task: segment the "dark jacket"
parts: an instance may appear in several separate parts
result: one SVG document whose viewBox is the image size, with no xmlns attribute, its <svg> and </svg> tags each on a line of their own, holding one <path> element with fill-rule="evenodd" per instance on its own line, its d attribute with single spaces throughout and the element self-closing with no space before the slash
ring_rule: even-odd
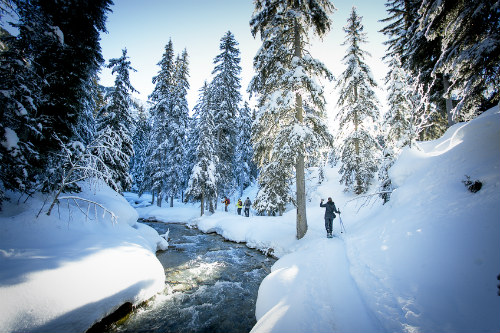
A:
<svg viewBox="0 0 500 333">
<path fill-rule="evenodd" d="M 333 201 L 329 201 L 325 203 L 326 204 L 320 203 L 320 207 L 326 207 L 325 212 L 325 218 L 331 217 L 335 218 L 336 217 L 335 213 L 339 213 Z"/>
</svg>

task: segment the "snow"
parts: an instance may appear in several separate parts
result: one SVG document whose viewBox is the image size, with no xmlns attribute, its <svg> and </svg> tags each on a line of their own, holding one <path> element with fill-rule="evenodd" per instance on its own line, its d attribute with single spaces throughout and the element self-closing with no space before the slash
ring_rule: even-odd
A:
<svg viewBox="0 0 500 333">
<path fill-rule="evenodd" d="M 35 218 L 44 200 L 36 197 L 18 205 L 7 204 L 0 217 L 0 331 L 69 331 L 80 332 L 124 302 L 138 303 L 163 289 L 164 272 L 153 252 L 166 245 L 153 229 L 136 222 L 137 217 L 154 218 L 161 221 L 185 223 L 204 232 L 217 232 L 226 238 L 269 253 L 279 258 L 260 286 L 256 307 L 257 323 L 251 332 L 499 332 L 500 298 L 497 294 L 500 254 L 500 207 L 499 202 L 500 172 L 500 113 L 497 106 L 472 121 L 453 125 L 440 140 L 418 143 L 411 149 L 405 149 L 389 172 L 396 187 L 389 202 L 384 205 L 378 196 L 360 198 L 344 193 L 337 167 L 325 169 L 325 181 L 318 185 L 317 168 L 311 168 L 307 173 L 308 212 L 308 232 L 302 240 L 295 239 L 295 210 L 290 207 L 282 217 L 238 216 L 232 204 L 229 213 L 220 204 L 215 214 L 199 217 L 199 205 L 174 202 L 174 208 L 165 203 L 161 208 L 150 205 L 151 197 L 126 193 L 124 198 L 105 187 L 92 191 L 87 189 L 81 194 L 98 201 L 118 215 L 116 225 L 100 211 L 88 221 L 72 202 L 70 212 L 64 203 L 49 217 L 43 214 Z M 327 239 L 323 219 L 324 209 L 319 207 L 320 198 L 332 197 L 340 211 L 347 232 L 340 234 L 339 217 L 334 220 L 334 239 Z M 466 175 L 484 184 L 478 193 L 470 193 L 462 182 Z M 241 197 L 254 198 L 257 189 L 252 186 Z M 238 197 L 231 197 L 231 202 L 236 203 Z"/>
<path fill-rule="evenodd" d="M 4 137 L 5 141 L 1 141 L 2 146 L 8 151 L 19 148 L 18 147 L 18 145 L 19 139 L 17 135 L 13 130 L 8 127 L 5 127 L 5 132 Z"/>
<path fill-rule="evenodd" d="M 36 197 L 18 205 L 5 204 L 0 216 L 0 332 L 34 331 L 59 332 L 83 332 L 95 322 L 127 302 L 137 304 L 152 297 L 164 288 L 164 269 L 155 256 L 156 248 L 166 248 L 168 244 L 155 230 L 145 225 L 136 223 L 137 214 L 124 198 L 102 184 L 97 190 L 87 188 L 78 196 L 100 202 L 118 216 L 115 224 L 111 220 L 109 214 L 103 215 L 103 210 L 91 207 L 87 217 L 71 201 L 69 209 L 65 202 L 48 217 L 45 213 L 47 205 L 37 219 L 36 215 L 44 204 L 44 197 Z M 88 207 L 80 202 L 82 208 L 85 212 Z"/>
</svg>

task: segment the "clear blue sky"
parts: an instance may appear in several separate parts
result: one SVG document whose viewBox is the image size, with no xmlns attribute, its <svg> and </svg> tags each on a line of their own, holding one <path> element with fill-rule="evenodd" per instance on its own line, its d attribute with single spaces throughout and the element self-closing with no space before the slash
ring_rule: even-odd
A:
<svg viewBox="0 0 500 333">
<path fill-rule="evenodd" d="M 171 37 L 176 55 L 186 48 L 189 55 L 190 84 L 191 88 L 188 94 L 188 106 L 192 109 L 198 97 L 198 91 L 205 80 L 210 80 L 214 57 L 220 52 L 219 43 L 222 36 L 229 30 L 233 33 L 239 44 L 242 72 L 242 95 L 247 98 L 246 90 L 253 73 L 253 58 L 261 44 L 259 37 L 254 39 L 250 32 L 249 21 L 254 9 L 253 1 L 247 0 L 114 0 L 113 12 L 109 13 L 106 26 L 109 33 L 100 35 L 102 51 L 105 61 L 121 56 L 121 49 L 127 48 L 132 66 L 138 71 L 131 74 L 131 83 L 140 93 L 137 97 L 146 101 L 153 88 L 152 79 L 159 71 L 157 64 L 160 60 L 167 42 Z M 315 41 L 311 51 L 312 56 L 322 60 L 337 78 L 346 67 L 340 62 L 347 49 L 341 45 L 345 36 L 343 28 L 353 5 L 357 7 L 358 14 L 363 17 L 363 22 L 369 43 L 364 45 L 364 49 L 373 55 L 367 62 L 371 68 L 375 78 L 382 87 L 387 68 L 381 60 L 386 48 L 381 44 L 386 38 L 378 31 L 385 25 L 377 21 L 386 17 L 385 0 L 343 0 L 333 2 L 337 9 L 332 16 L 333 25 L 331 31 L 321 42 Z M 108 69 L 102 71 L 100 84 L 112 87 L 114 80 Z M 327 86 L 325 90 L 328 102 L 335 103 L 331 87 Z M 384 92 L 377 92 L 381 101 L 385 96 Z"/>
</svg>

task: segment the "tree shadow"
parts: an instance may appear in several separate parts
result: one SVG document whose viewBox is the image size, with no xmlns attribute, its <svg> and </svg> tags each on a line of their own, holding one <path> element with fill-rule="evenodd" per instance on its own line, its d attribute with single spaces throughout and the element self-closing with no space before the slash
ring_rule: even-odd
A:
<svg viewBox="0 0 500 333">
<path fill-rule="evenodd" d="M 6 250 L 0 249 L 0 286 L 7 287 L 26 282 L 31 274 L 41 271 L 55 269 L 67 263 L 81 261 L 86 257 L 104 249 L 122 246 L 130 242 L 125 239 L 107 240 L 103 239 L 98 242 L 93 243 L 88 247 L 89 243 L 81 242 L 84 246 L 72 245 L 68 247 L 46 248 L 35 248 L 13 249 Z M 61 251 L 56 253 L 56 249 Z"/>
<path fill-rule="evenodd" d="M 95 325 L 97 327 L 91 332 L 96 332 L 100 330 L 99 322 L 107 316 L 114 313 L 119 309 L 127 309 L 128 306 L 131 310 L 132 305 L 131 301 L 140 291 L 149 287 L 156 282 L 153 280 L 143 280 L 113 295 L 95 302 L 90 303 L 75 309 L 49 321 L 42 325 L 37 327 L 29 331 L 36 332 L 84 332 Z M 127 303 L 131 305 L 129 307 Z"/>
</svg>

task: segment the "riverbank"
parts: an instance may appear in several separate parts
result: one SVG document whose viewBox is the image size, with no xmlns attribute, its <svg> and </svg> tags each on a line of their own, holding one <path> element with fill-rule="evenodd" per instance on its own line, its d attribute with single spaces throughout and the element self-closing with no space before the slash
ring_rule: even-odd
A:
<svg viewBox="0 0 500 333">
<path fill-rule="evenodd" d="M 123 198 L 103 184 L 96 188 L 86 187 L 79 197 L 98 202 L 116 214 L 116 220 L 101 209 L 91 206 L 88 212 L 85 202 L 64 202 L 48 217 L 42 208 L 46 198 L 37 195 L 19 204 L 5 202 L 0 216 L 0 332 L 84 332 L 97 321 L 116 310 L 124 303 L 138 304 L 163 290 L 165 277 L 163 269 L 155 256 L 156 250 L 166 248 L 168 244 L 155 230 L 145 225 L 137 223 L 138 214 Z"/>
<path fill-rule="evenodd" d="M 164 267 L 166 278 L 164 291 L 128 315 L 125 319 L 94 332 L 108 333 L 119 332 L 123 333 L 148 332 L 249 332 L 256 323 L 255 306 L 258 290 L 262 280 L 268 273 L 275 260 L 243 244 L 231 242 L 214 233 L 206 234 L 197 229 L 178 223 L 144 222 L 162 234 L 168 233 L 169 249 L 157 253 L 157 257 Z"/>
</svg>

